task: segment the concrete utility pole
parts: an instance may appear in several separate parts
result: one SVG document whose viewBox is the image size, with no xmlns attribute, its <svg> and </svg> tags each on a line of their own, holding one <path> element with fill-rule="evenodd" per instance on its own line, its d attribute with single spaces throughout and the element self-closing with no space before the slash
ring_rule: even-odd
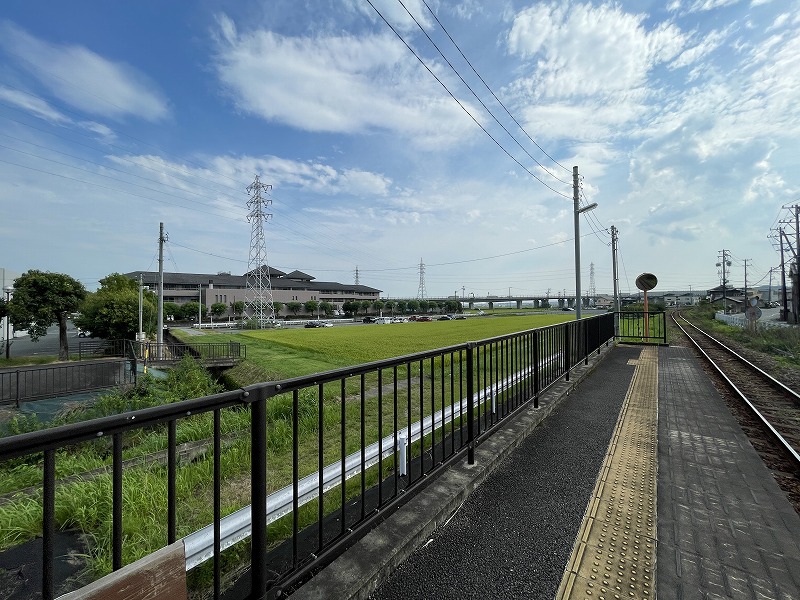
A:
<svg viewBox="0 0 800 600">
<path fill-rule="evenodd" d="M 164 243 L 167 239 L 164 230 L 164 225 L 161 221 L 159 233 L 159 260 L 158 297 L 157 320 L 157 333 L 156 337 L 157 345 L 157 355 L 158 359 L 162 359 L 163 339 L 163 305 L 164 301 L 163 286 L 164 262 L 163 257 L 163 249 Z"/>
<path fill-rule="evenodd" d="M 781 264 L 782 286 L 782 304 L 783 306 L 781 314 L 781 320 L 788 321 L 787 289 L 786 288 L 786 275 L 783 240 L 784 236 L 782 227 L 780 230 L 780 242 Z"/>
<path fill-rule="evenodd" d="M 620 309 L 619 294 L 619 286 L 617 260 L 618 231 L 615 226 L 611 226 L 612 245 L 612 260 L 613 282 L 614 307 L 615 319 L 615 335 L 619 335 L 619 313 Z"/>
<path fill-rule="evenodd" d="M 579 220 L 580 214 L 592 210 L 597 207 L 597 203 L 593 203 L 581 208 L 579 205 L 579 199 L 580 193 L 578 167 L 574 165 L 573 170 L 573 192 L 574 214 L 575 257 L 576 295 L 576 320 L 581 320 L 581 308 L 582 304 L 581 293 L 580 251 L 580 239 Z"/>
<path fill-rule="evenodd" d="M 574 209 L 575 259 L 576 285 L 576 320 L 581 320 L 581 304 L 580 247 L 579 224 L 579 181 L 578 166 L 573 166 L 573 197 Z"/>
<path fill-rule="evenodd" d="M 727 267 L 732 266 L 729 257 L 730 251 L 724 249 L 720 252 L 721 256 L 720 262 L 718 262 L 716 266 L 722 268 L 722 286 L 723 308 L 723 313 L 725 313 L 727 308 Z"/>
<path fill-rule="evenodd" d="M 745 307 L 749 306 L 748 301 L 747 303 L 748 297 L 748 288 L 747 271 L 748 261 L 752 261 L 752 259 L 744 259 L 744 301 Z"/>
</svg>

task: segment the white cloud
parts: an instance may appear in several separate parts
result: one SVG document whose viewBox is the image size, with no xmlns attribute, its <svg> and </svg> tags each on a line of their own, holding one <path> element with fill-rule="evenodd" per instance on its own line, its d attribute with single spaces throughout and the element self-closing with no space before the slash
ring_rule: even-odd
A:
<svg viewBox="0 0 800 600">
<path fill-rule="evenodd" d="M 0 100 L 6 102 L 22 109 L 38 117 L 55 124 L 62 124 L 69 123 L 70 119 L 57 110 L 52 107 L 44 100 L 23 92 L 5 87 L 0 86 Z"/>
<path fill-rule="evenodd" d="M 391 34 L 371 35 L 356 37 L 347 35 L 319 38 L 286 37 L 267 30 L 239 33 L 230 18 L 221 17 L 215 68 L 222 84 L 240 110 L 303 130 L 342 133 L 359 133 L 385 130 L 399 133 L 416 144 L 434 146 L 450 144 L 474 132 L 474 127 L 464 113 L 418 63 L 409 59 L 408 50 Z"/>
<path fill-rule="evenodd" d="M 396 0 L 372 0 L 374 8 L 362 0 L 345 0 L 345 4 L 352 10 L 359 11 L 375 22 L 383 25 L 383 19 L 377 14 L 376 9 L 395 28 L 402 31 L 410 31 L 419 28 L 414 20 L 427 29 L 433 26 L 433 19 L 422 0 L 403 0 L 402 4 Z M 436 2 L 429 2 L 435 10 Z"/>
<path fill-rule="evenodd" d="M 153 83 L 143 74 L 129 65 L 108 60 L 82 46 L 74 45 L 60 45 L 42 41 L 6 20 L 0 23 L 0 45 L 17 60 L 17 67 L 31 73 L 54 94 L 61 100 L 86 113 L 119 119 L 129 115 L 151 121 L 157 121 L 165 118 L 169 112 L 166 101 Z"/>
<path fill-rule="evenodd" d="M 644 16 L 624 13 L 617 5 L 599 5 L 551 3 L 532 6 L 517 14 L 507 38 L 509 52 L 530 61 L 529 89 L 534 98 L 563 98 L 635 90 L 647 82 L 648 73 L 654 66 L 671 60 L 682 51 L 686 43 L 685 35 L 672 24 L 664 23 L 649 31 L 643 27 Z"/>
</svg>

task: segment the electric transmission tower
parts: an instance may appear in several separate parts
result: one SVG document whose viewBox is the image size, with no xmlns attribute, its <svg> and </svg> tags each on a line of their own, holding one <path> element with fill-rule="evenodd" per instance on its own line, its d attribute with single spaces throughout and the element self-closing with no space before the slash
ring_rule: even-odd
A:
<svg viewBox="0 0 800 600">
<path fill-rule="evenodd" d="M 265 237 L 264 232 L 264 223 L 272 217 L 271 213 L 266 212 L 266 207 L 270 206 L 272 202 L 270 197 L 262 194 L 270 193 L 272 186 L 268 184 L 263 184 L 256 174 L 255 181 L 246 188 L 250 196 L 247 206 L 250 211 L 247 218 L 251 225 L 251 241 L 249 255 L 245 298 L 246 310 L 258 324 L 260 330 L 275 323 L 275 315 Z"/>
<path fill-rule="evenodd" d="M 424 300 L 427 295 L 425 284 L 425 266 L 421 257 L 419 267 L 419 284 L 417 296 L 417 299 Z"/>
<path fill-rule="evenodd" d="M 590 265 L 590 275 L 589 290 L 588 292 L 590 301 L 596 297 L 595 276 L 595 267 L 593 261 Z"/>
<path fill-rule="evenodd" d="M 355 285 L 359 285 L 360 283 L 359 270 L 357 265 L 354 272 L 354 283 Z"/>
</svg>

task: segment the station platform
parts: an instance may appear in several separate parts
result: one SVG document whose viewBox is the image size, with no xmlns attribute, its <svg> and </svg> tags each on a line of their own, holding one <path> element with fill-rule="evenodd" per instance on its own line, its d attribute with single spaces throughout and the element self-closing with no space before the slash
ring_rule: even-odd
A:
<svg viewBox="0 0 800 600">
<path fill-rule="evenodd" d="M 540 409 L 525 409 L 477 448 L 475 464 L 460 463 L 439 475 L 432 483 L 294 594 L 294 598 L 370 598 L 377 600 L 425 598 L 644 599 L 800 599 L 800 518 L 748 441 L 689 348 L 617 346 L 606 349 L 573 372 L 570 382 L 560 382 L 540 399 Z"/>
</svg>

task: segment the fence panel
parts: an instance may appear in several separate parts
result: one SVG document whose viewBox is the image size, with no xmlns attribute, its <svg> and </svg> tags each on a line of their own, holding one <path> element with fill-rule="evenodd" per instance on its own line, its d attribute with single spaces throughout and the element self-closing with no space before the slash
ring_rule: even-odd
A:
<svg viewBox="0 0 800 600">
<path fill-rule="evenodd" d="M 107 508 L 113 524 L 102 531 L 89 531 L 114 570 L 181 538 L 185 543 L 187 571 L 197 569 L 195 581 L 216 598 L 238 565 L 249 563 L 252 596 L 274 595 L 331 559 L 358 534 L 395 507 L 403 492 L 425 484 L 430 475 L 463 456 L 472 461 L 474 445 L 522 406 L 533 401 L 601 345 L 613 340 L 613 315 L 609 314 L 485 340 L 242 389 L 0 440 L 0 467 L 28 471 L 32 487 L 25 497 L 42 516 L 43 560 L 50 573 L 42 581 L 42 598 L 52 598 L 61 583 L 53 581 L 52 533 L 62 525 L 55 522 L 77 492 Z M 99 466 L 92 474 L 71 471 L 93 461 Z M 147 531 L 126 530 L 125 522 L 145 526 Z M 84 459 L 78 466 L 70 458 L 79 454 Z"/>
</svg>

